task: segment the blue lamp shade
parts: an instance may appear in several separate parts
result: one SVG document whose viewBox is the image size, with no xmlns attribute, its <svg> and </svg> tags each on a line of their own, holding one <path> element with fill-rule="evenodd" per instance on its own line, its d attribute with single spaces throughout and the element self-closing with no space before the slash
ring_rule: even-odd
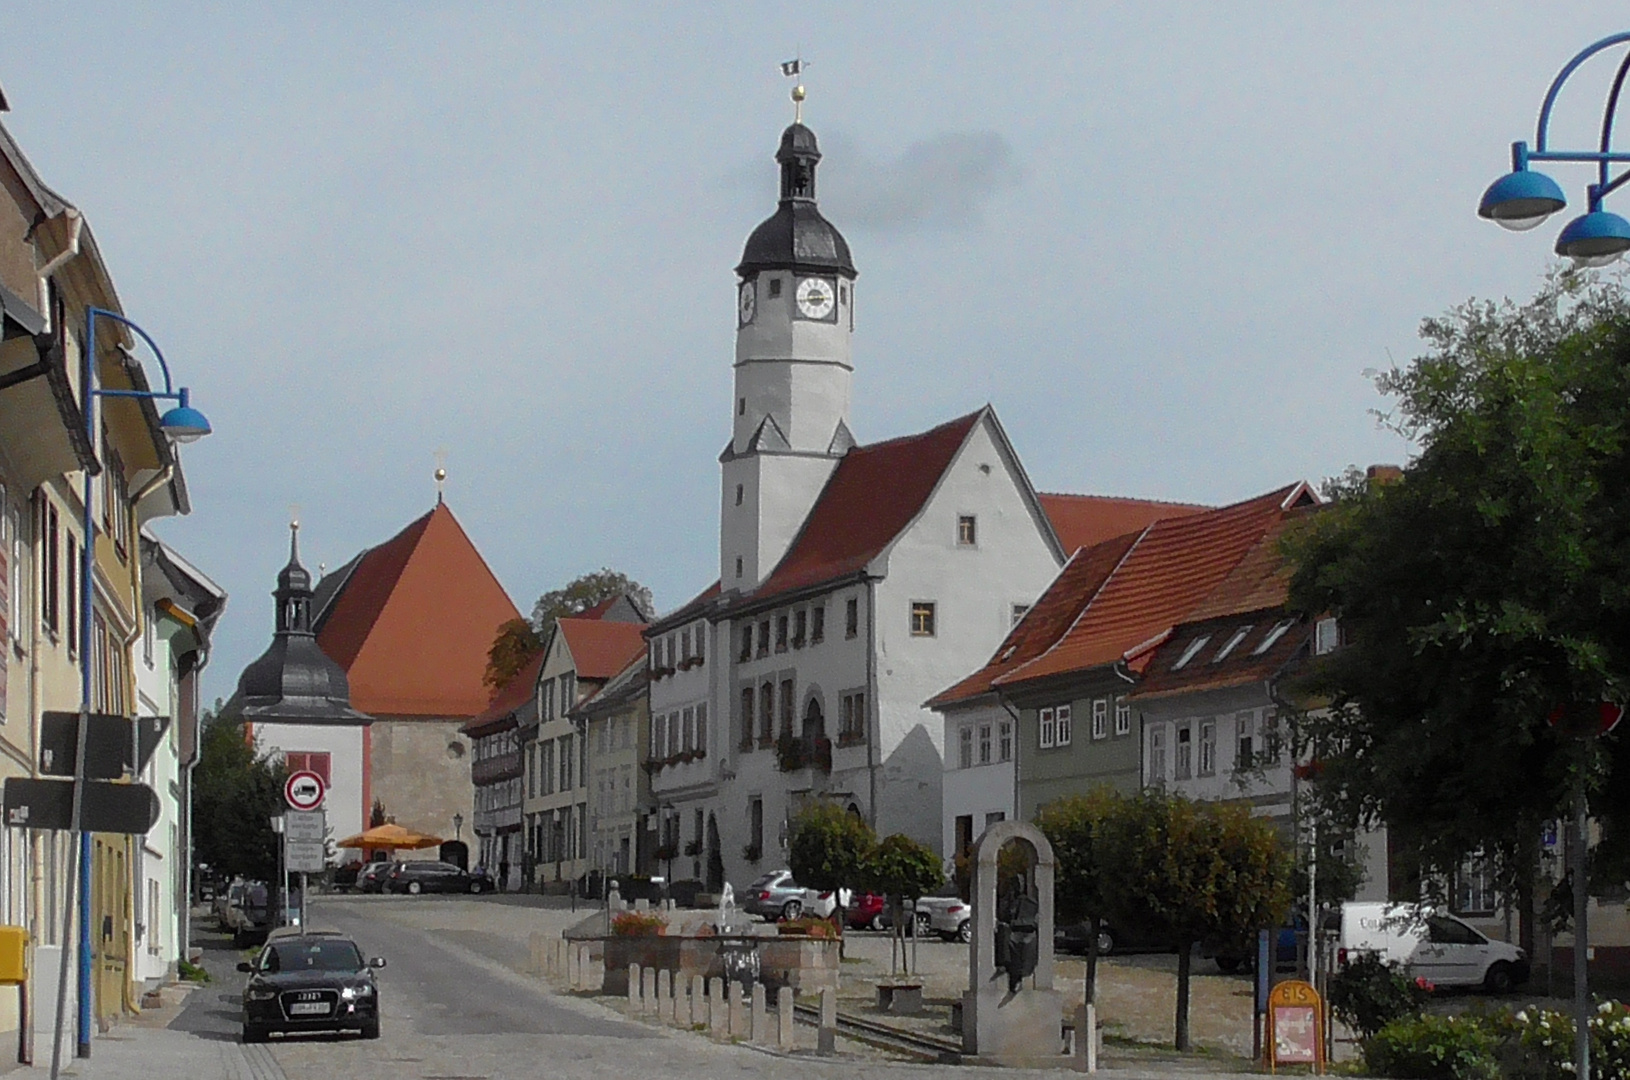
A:
<svg viewBox="0 0 1630 1080">
<path fill-rule="evenodd" d="M 1533 228 L 1567 204 L 1560 187 L 1547 175 L 1524 169 L 1507 174 L 1497 180 L 1484 192 L 1479 207 L 1478 214 L 1511 231 L 1523 231 Z"/>
<path fill-rule="evenodd" d="M 1599 209 L 1576 218 L 1567 225 L 1558 237 L 1555 249 L 1557 254 L 1569 257 L 1582 266 L 1604 266 L 1614 261 L 1630 248 L 1630 221 L 1616 214 Z"/>
<path fill-rule="evenodd" d="M 212 430 L 208 420 L 202 413 L 185 403 L 164 413 L 159 422 L 161 430 L 175 443 L 189 443 L 210 434 Z"/>
</svg>

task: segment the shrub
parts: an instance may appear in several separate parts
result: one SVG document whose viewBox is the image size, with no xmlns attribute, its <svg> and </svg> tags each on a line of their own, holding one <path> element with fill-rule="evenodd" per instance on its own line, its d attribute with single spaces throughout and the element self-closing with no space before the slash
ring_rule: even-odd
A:
<svg viewBox="0 0 1630 1080">
<path fill-rule="evenodd" d="M 1499 1060 L 1500 1038 L 1483 1019 L 1472 1017 L 1447 1017 L 1421 1015 L 1395 1019 L 1363 1041 L 1363 1051 L 1366 1068 L 1375 1075 L 1403 1080 L 1499 1080 L 1502 1075 Z"/>
<path fill-rule="evenodd" d="M 211 982 L 210 973 L 202 967 L 194 964 L 185 959 L 179 959 L 177 967 L 178 976 L 183 980 L 204 984 Z"/>
<path fill-rule="evenodd" d="M 663 916 L 654 912 L 625 911 L 614 914 L 611 921 L 612 934 L 616 936 L 659 936 L 665 934 L 667 923 Z"/>
<path fill-rule="evenodd" d="M 1572 1016 L 1561 1012 L 1529 1008 L 1517 1013 L 1503 1024 L 1514 1045 L 1507 1059 L 1514 1062 L 1513 1074 L 1528 1080 L 1572 1080 L 1575 1025 Z M 1601 1002 L 1590 1022 L 1591 1040 L 1591 1069 L 1593 1078 L 1620 1078 L 1630 1076 L 1630 1009 L 1620 1002 Z"/>
<path fill-rule="evenodd" d="M 1367 1039 L 1394 1021 L 1418 1013 L 1424 1006 L 1427 994 L 1425 987 L 1406 974 L 1401 964 L 1385 961 L 1376 953 L 1361 953 L 1347 962 L 1330 980 L 1327 993 L 1331 1008 L 1337 1018 Z"/>
</svg>

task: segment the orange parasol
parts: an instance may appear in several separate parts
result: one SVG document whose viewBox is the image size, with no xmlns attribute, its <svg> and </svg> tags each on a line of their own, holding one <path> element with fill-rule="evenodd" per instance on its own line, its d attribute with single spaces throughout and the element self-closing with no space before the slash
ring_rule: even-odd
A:
<svg viewBox="0 0 1630 1080">
<path fill-rule="evenodd" d="M 337 847 L 369 850 L 380 849 L 396 850 L 400 849 L 417 850 L 436 847 L 443 843 L 440 838 L 418 833 L 393 823 L 389 823 L 366 830 L 362 833 L 339 841 Z"/>
</svg>

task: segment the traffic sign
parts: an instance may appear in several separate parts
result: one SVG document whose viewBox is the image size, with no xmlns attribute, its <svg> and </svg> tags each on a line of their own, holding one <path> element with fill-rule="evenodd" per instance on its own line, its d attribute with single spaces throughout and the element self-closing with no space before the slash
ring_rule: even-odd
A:
<svg viewBox="0 0 1630 1080">
<path fill-rule="evenodd" d="M 293 809 L 299 811 L 315 810 L 321 806 L 326 794 L 326 785 L 319 774 L 306 770 L 292 772 L 286 780 L 284 792 L 287 803 Z"/>
<path fill-rule="evenodd" d="M 148 785 L 89 780 L 85 784 L 81 813 L 81 828 L 85 831 L 144 835 L 157 821 L 161 810 L 158 797 Z M 72 828 L 72 803 L 74 782 L 70 780 L 12 777 L 5 780 L 2 800 L 5 824 L 12 827 L 64 830 Z"/>
<path fill-rule="evenodd" d="M 129 763 L 132 736 L 130 719 L 121 715 L 92 713 L 87 716 L 88 735 L 84 774 L 88 779 L 105 780 L 120 779 Z M 79 712 L 46 711 L 41 714 L 39 745 L 40 772 L 47 776 L 71 777 L 74 773 L 77 752 Z"/>
<path fill-rule="evenodd" d="M 285 836 L 290 843 L 301 842 L 323 842 L 326 834 L 326 815 L 323 810 L 305 811 L 290 810 L 285 815 Z"/>
<path fill-rule="evenodd" d="M 1560 725 L 1574 730 L 1573 734 L 1607 734 L 1614 730 L 1624 716 L 1625 705 L 1604 701 L 1591 706 L 1587 705 L 1571 707 L 1562 705 L 1555 706 L 1547 716 L 1547 723 L 1553 727 Z"/>
</svg>

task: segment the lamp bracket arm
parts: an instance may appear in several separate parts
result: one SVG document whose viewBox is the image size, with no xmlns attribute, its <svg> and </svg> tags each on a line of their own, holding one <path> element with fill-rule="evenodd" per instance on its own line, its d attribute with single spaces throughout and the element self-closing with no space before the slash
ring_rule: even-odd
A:
<svg viewBox="0 0 1630 1080">
<path fill-rule="evenodd" d="M 99 317 L 108 318 L 130 329 L 144 341 L 158 359 L 164 378 L 165 388 L 162 395 L 152 394 L 156 397 L 178 398 L 178 394 L 174 391 L 170 372 L 161 350 L 151 337 L 138 325 L 121 314 L 112 310 L 91 306 L 86 309 L 86 322 L 94 327 L 94 320 Z M 88 340 L 94 341 L 93 334 Z"/>
<path fill-rule="evenodd" d="M 1571 59 L 1556 76 L 1545 96 L 1537 123 L 1535 145 L 1537 155 L 1546 151 L 1548 140 L 1548 129 L 1551 113 L 1558 95 L 1564 83 L 1583 62 L 1599 52 L 1614 45 L 1630 41 L 1630 30 L 1605 37 L 1582 50 Z"/>
</svg>

